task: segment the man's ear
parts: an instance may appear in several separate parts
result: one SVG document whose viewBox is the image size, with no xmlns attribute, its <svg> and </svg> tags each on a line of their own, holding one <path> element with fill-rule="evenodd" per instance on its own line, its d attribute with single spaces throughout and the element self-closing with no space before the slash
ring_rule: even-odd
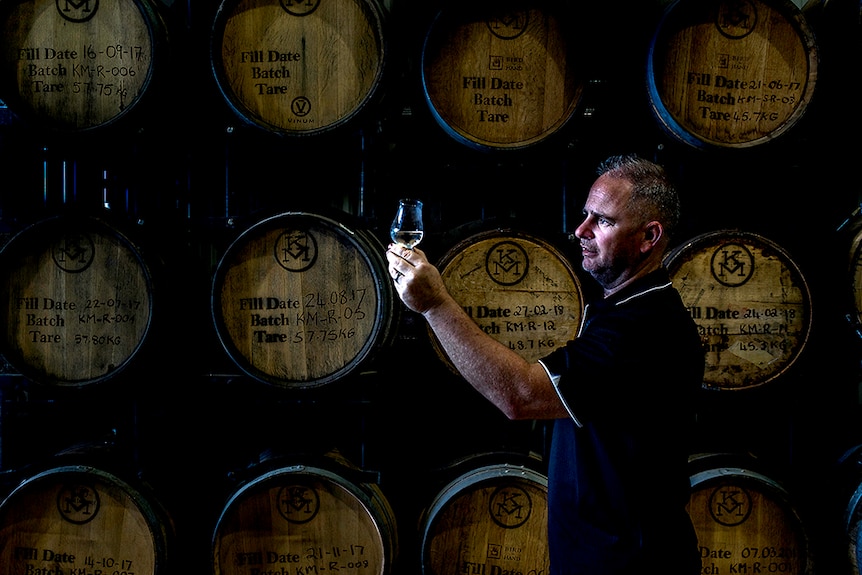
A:
<svg viewBox="0 0 862 575">
<path fill-rule="evenodd" d="M 648 252 L 655 248 L 663 236 L 663 225 L 658 221 L 653 220 L 647 223 L 644 228 L 644 238 L 642 243 L 641 250 L 644 253 Z"/>
</svg>

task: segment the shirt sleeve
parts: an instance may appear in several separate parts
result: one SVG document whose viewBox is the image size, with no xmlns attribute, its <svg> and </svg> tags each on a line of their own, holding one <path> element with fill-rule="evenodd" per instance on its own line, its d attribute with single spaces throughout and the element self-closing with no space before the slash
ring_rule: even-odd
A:
<svg viewBox="0 0 862 575">
<path fill-rule="evenodd" d="M 550 371 L 547 365 L 541 360 L 537 360 L 547 373 L 556 392 L 560 400 L 563 404 L 567 412 L 575 424 L 579 428 L 583 426 L 561 393 L 559 387 L 561 376 Z"/>
</svg>

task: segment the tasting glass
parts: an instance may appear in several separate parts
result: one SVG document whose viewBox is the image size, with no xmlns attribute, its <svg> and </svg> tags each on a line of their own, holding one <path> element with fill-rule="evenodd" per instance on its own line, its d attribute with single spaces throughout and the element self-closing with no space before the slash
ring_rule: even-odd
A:
<svg viewBox="0 0 862 575">
<path fill-rule="evenodd" d="M 396 243 L 410 249 L 419 244 L 423 237 L 424 233 L 424 229 L 422 217 L 422 211 L 423 205 L 421 201 L 416 199 L 400 199 L 397 211 L 390 228 L 390 238 Z"/>
</svg>

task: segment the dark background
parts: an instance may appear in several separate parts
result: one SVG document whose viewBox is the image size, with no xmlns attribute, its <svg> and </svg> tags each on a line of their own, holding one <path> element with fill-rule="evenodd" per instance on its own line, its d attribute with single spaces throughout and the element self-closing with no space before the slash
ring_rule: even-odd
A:
<svg viewBox="0 0 862 575">
<path fill-rule="evenodd" d="M 542 424 L 509 422 L 446 369 L 429 344 L 423 323 L 401 309 L 396 337 L 360 369 L 325 390 L 293 392 L 244 378 L 218 344 L 209 309 L 212 278 L 221 255 L 239 233 L 265 216 L 293 210 L 333 214 L 387 242 L 388 227 L 398 196 L 415 196 L 425 200 L 426 238 L 422 246 L 434 261 L 471 232 L 511 224 L 540 233 L 578 261 L 571 239 L 597 163 L 610 154 L 634 151 L 665 163 L 682 191 L 685 224 L 680 239 L 715 230 L 738 229 L 762 235 L 783 247 L 802 271 L 812 295 L 813 328 L 802 354 L 789 372 L 763 389 L 704 393 L 699 411 L 698 451 L 749 454 L 792 493 L 811 536 L 819 572 L 851 573 L 844 514 L 857 481 L 855 455 L 844 456 L 859 443 L 859 346 L 848 266 L 855 221 L 838 230 L 859 204 L 859 135 L 860 5 L 849 0 L 809 3 L 804 9 L 821 51 L 816 92 L 801 120 L 790 131 L 763 145 L 746 149 L 700 149 L 681 143 L 661 129 L 648 104 L 645 73 L 646 53 L 664 7 L 661 2 L 609 0 L 589 5 L 564 3 L 588 50 L 588 81 L 578 112 L 559 135 L 526 150 L 484 152 L 455 141 L 430 116 L 417 64 L 436 4 L 394 0 L 386 7 L 387 69 L 376 99 L 352 123 L 333 134 L 286 138 L 243 123 L 224 102 L 213 78 L 208 48 L 217 3 L 213 1 L 159 2 L 171 45 L 144 109 L 96 134 L 59 134 L 30 125 L 10 109 L 0 108 L 0 238 L 4 239 L 52 215 L 74 211 L 104 215 L 133 237 L 154 269 L 160 305 L 156 323 L 135 366 L 96 390 L 57 391 L 27 380 L 12 365 L 0 364 L 0 471 L 6 490 L 61 452 L 79 444 L 99 445 L 104 463 L 146 480 L 173 516 L 180 543 L 175 572 L 207 572 L 213 525 L 229 494 L 256 463 L 271 455 L 312 460 L 334 448 L 371 475 L 390 499 L 398 517 L 401 547 L 397 573 L 417 573 L 416 522 L 456 459 L 478 453 L 542 451 L 545 439 Z"/>
</svg>

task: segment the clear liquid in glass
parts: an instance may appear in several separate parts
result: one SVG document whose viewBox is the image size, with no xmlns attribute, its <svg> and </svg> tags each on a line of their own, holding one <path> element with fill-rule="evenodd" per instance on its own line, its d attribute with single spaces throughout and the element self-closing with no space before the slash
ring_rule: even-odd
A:
<svg viewBox="0 0 862 575">
<path fill-rule="evenodd" d="M 424 231 L 424 227 L 422 217 L 422 201 L 413 199 L 403 199 L 399 201 L 399 206 L 390 228 L 390 236 L 392 241 L 409 249 L 413 249 L 423 239 Z"/>
<path fill-rule="evenodd" d="M 424 231 L 392 229 L 391 236 L 394 242 L 411 249 L 423 239 Z"/>
</svg>

